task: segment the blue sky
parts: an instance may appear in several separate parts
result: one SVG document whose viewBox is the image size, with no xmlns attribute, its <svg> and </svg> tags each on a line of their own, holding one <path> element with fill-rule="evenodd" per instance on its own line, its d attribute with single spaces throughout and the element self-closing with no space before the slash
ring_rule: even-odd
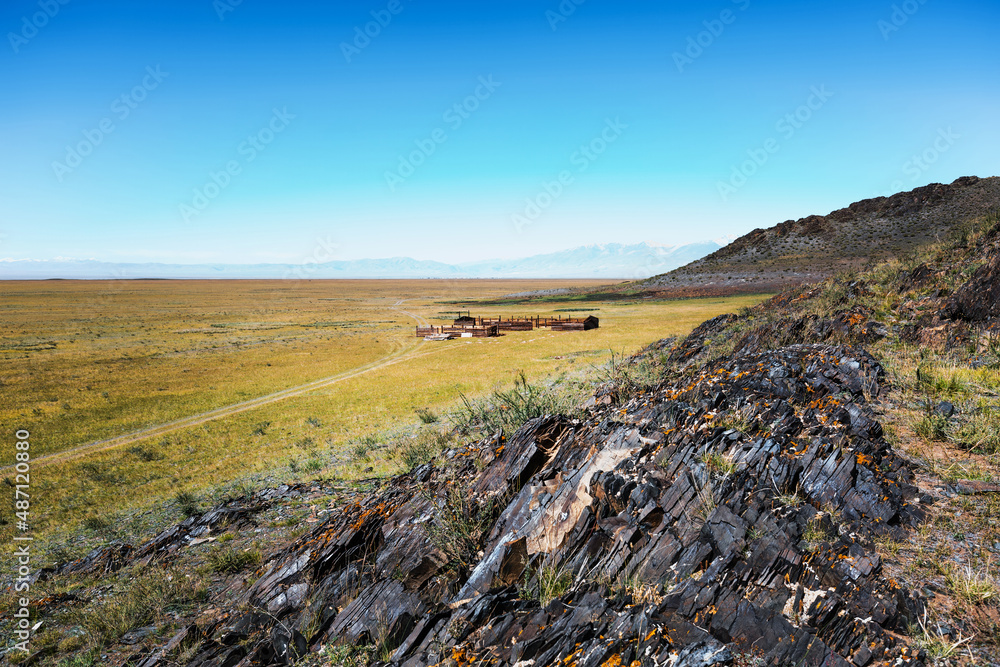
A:
<svg viewBox="0 0 1000 667">
<path fill-rule="evenodd" d="M 739 234 L 791 218 L 827 212 L 861 199 L 970 175 L 996 175 L 1000 150 L 1000 43 L 996 41 L 1000 4 L 986 0 L 812 3 L 744 0 L 693 3 L 501 0 L 474 3 L 398 0 L 321 3 L 291 0 L 177 0 L 157 2 L 82 0 L 7 0 L 0 9 L 0 90 L 0 258 L 94 258 L 107 261 L 216 262 L 291 262 L 405 255 L 451 262 L 542 253 L 590 243 L 650 241 L 674 245 Z"/>
</svg>

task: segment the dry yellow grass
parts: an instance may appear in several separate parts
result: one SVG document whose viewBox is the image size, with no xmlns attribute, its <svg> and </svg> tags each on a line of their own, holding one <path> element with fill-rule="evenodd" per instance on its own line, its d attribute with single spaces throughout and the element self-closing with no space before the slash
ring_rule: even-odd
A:
<svg viewBox="0 0 1000 667">
<path fill-rule="evenodd" d="M 330 463 L 352 438 L 419 423 L 413 410 L 426 407 L 439 412 L 453 405 L 461 394 L 475 395 L 509 383 L 520 370 L 533 380 L 604 363 L 613 351 L 630 353 L 659 338 L 684 333 L 707 318 L 759 301 L 761 296 L 668 302 L 547 302 L 541 305 L 471 307 L 477 314 L 568 314 L 565 309 L 580 308 L 601 318 L 601 329 L 588 332 L 518 332 L 499 338 L 427 343 L 413 337 L 414 317 L 441 324 L 458 308 L 453 301 L 494 298 L 514 292 L 587 284 L 583 281 L 184 281 L 7 283 L 1 284 L 3 391 L 0 419 L 6 432 L 23 427 L 32 431 L 33 455 L 37 457 L 343 373 L 395 354 L 393 362 L 295 397 L 69 461 L 35 465 L 32 472 L 34 528 L 45 532 L 96 516 L 105 517 L 148 505 L 183 489 L 202 490 L 249 474 L 269 472 L 275 483 L 294 476 L 288 465 Z M 3 448 L 0 465 L 11 464 L 14 450 Z M 386 469 L 376 460 L 374 473 Z"/>
</svg>

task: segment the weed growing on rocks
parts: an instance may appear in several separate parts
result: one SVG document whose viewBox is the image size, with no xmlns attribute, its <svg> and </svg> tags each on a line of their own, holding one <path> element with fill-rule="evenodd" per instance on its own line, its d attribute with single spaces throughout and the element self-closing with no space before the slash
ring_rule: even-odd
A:
<svg viewBox="0 0 1000 667">
<path fill-rule="evenodd" d="M 524 581 L 519 587 L 520 596 L 524 599 L 536 599 L 541 607 L 547 607 L 553 600 L 562 596 L 572 588 L 573 576 L 570 571 L 556 566 L 543 566 L 535 570 L 528 570 Z"/>
<path fill-rule="evenodd" d="M 213 572 L 224 574 L 234 574 L 251 567 L 257 567 L 262 562 L 262 553 L 256 549 L 240 551 L 229 547 L 219 547 L 209 552 L 207 559 L 208 565 Z"/>
<path fill-rule="evenodd" d="M 199 504 L 200 500 L 197 494 L 187 491 L 180 491 L 175 494 L 174 499 L 183 515 L 187 517 L 193 516 L 200 513 L 200 509 Z"/>
<path fill-rule="evenodd" d="M 165 621 L 170 613 L 186 609 L 196 602 L 206 600 L 207 590 L 204 583 L 197 577 L 179 572 L 138 569 L 124 572 L 114 584 L 114 595 L 106 595 L 76 612 L 75 621 L 86 630 L 94 643 L 98 646 L 115 642 L 128 632 L 138 628 Z"/>
<path fill-rule="evenodd" d="M 524 373 L 520 372 L 512 389 L 505 391 L 497 389 L 485 398 L 477 400 L 461 395 L 462 405 L 452 418 L 460 432 L 467 434 L 493 434 L 500 432 L 507 434 L 512 433 L 529 420 L 546 415 L 570 413 L 570 401 L 553 388 L 529 383 Z"/>
</svg>

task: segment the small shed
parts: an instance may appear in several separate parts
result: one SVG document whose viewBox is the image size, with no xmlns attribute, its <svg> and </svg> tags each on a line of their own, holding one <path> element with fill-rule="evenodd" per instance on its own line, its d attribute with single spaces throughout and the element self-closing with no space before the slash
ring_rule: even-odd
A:
<svg viewBox="0 0 1000 667">
<path fill-rule="evenodd" d="M 589 316 L 583 319 L 574 319 L 558 321 L 551 321 L 550 328 L 553 331 L 585 331 L 599 328 L 599 319 L 593 316 Z"/>
</svg>

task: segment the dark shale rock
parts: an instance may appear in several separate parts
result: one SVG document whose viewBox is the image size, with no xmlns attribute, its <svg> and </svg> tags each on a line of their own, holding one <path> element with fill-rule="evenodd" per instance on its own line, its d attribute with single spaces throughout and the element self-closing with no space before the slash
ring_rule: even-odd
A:
<svg viewBox="0 0 1000 667">
<path fill-rule="evenodd" d="M 759 657 L 768 665 L 919 665 L 918 655 L 896 639 L 923 612 L 919 598 L 885 577 L 872 540 L 885 534 L 900 539 L 923 518 L 911 473 L 890 447 L 864 397 L 878 395 L 885 373 L 868 353 L 850 346 L 792 345 L 771 351 L 747 346 L 742 353 L 705 365 L 699 372 L 613 406 L 599 404 L 581 421 L 551 416 L 532 420 L 507 438 L 498 435 L 457 451 L 446 467 L 422 466 L 331 514 L 283 552 L 272 554 L 242 598 L 242 610 L 201 631 L 192 665 L 285 665 L 326 643 L 364 644 L 381 638 L 394 648 L 392 666 L 454 665 L 731 665 L 738 655 Z M 696 358 L 708 337 L 732 317 L 704 325 L 674 352 L 678 361 Z M 566 587 L 544 606 L 527 593 L 549 572 L 561 573 Z M 90 560 L 107 564 L 165 551 L 163 536 L 134 551 Z M 465 517 L 471 540 L 459 548 L 439 537 L 455 530 L 454 516 Z M 167 651 L 159 651 L 143 665 L 167 665 Z M 197 519 L 180 531 L 189 534 Z"/>
<path fill-rule="evenodd" d="M 936 275 L 935 271 L 924 262 L 914 269 L 900 281 L 900 291 L 903 292 L 922 287 L 932 278 Z"/>
<path fill-rule="evenodd" d="M 983 322 L 1000 317 L 1000 255 L 994 255 L 990 260 L 979 268 L 966 283 L 961 286 L 947 302 L 942 310 L 942 316 L 951 319 L 958 319 L 974 322 Z"/>
</svg>

